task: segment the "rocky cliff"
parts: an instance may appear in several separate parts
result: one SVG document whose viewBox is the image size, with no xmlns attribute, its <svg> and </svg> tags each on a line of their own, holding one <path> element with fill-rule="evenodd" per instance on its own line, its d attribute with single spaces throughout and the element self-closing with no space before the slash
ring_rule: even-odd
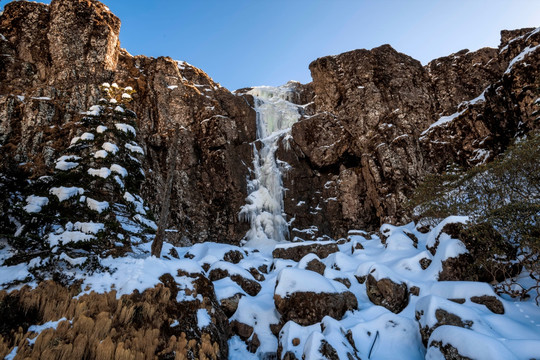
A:
<svg viewBox="0 0 540 360">
<path fill-rule="evenodd" d="M 405 223 L 411 219 L 406 206 L 407 197 L 427 173 L 440 171 L 450 164 L 469 166 L 488 161 L 502 151 L 514 137 L 538 126 L 533 115 L 533 106 L 540 84 L 538 73 L 540 32 L 533 29 L 503 31 L 499 49 L 464 50 L 425 65 L 387 45 L 370 50 L 359 50 L 315 60 L 310 66 L 313 82 L 307 85 L 298 84 L 293 101 L 304 106 L 304 115 L 292 128 L 290 147 L 281 146 L 276 156 L 290 165 L 283 184 L 288 190 L 284 199 L 285 211 L 291 222 L 292 236 L 344 236 L 347 229 L 357 227 L 375 229 L 383 222 Z M 73 124 L 81 119 L 80 113 L 100 99 L 98 85 L 105 81 L 133 87 L 136 91 L 132 107 L 138 115 L 138 140 L 146 155 L 143 166 L 147 174 L 142 193 L 155 213 L 159 213 L 161 194 L 170 163 L 166 160 L 173 147 L 177 148 L 176 170 L 171 202 L 170 240 L 184 244 L 208 241 L 236 243 L 246 234 L 249 224 L 238 221 L 238 213 L 247 195 L 247 181 L 253 154 L 251 143 L 257 139 L 252 97 L 243 91 L 233 94 L 194 66 L 165 57 L 155 58 L 131 55 L 119 45 L 120 21 L 105 5 L 93 0 L 53 0 L 50 5 L 27 2 L 9 2 L 0 18 L 0 149 L 1 170 L 8 180 L 23 175 L 36 178 L 49 172 L 58 154 L 78 132 Z M 175 128 L 180 132 L 178 143 L 173 143 Z"/>
<path fill-rule="evenodd" d="M 96 103 L 100 96 L 98 85 L 105 81 L 133 87 L 136 91 L 133 109 L 138 115 L 139 141 L 147 154 L 144 168 L 148 175 L 143 192 L 157 214 L 167 172 L 167 157 L 172 146 L 179 147 L 171 209 L 171 226 L 175 240 L 187 243 L 204 241 L 237 242 L 246 232 L 248 224 L 238 223 L 238 212 L 246 197 L 248 168 L 242 164 L 250 164 L 251 148 L 249 144 L 255 137 L 255 113 L 245 99 L 234 95 L 216 83 L 202 71 L 188 64 L 163 57 L 157 59 L 131 55 L 121 48 L 118 40 L 120 21 L 107 7 L 96 1 L 59 0 L 47 5 L 28 2 L 14 2 L 7 4 L 0 20 L 0 122 L 1 164 L 3 174 L 14 174 L 24 171 L 33 178 L 47 174 L 59 152 L 68 145 L 67 141 L 77 135 L 71 125 L 82 117 L 80 113 Z M 178 128 L 181 133 L 177 144 L 173 144 L 173 131 Z"/>
<path fill-rule="evenodd" d="M 335 56 L 321 58 L 311 63 L 314 115 L 306 116 L 293 126 L 292 135 L 295 143 L 293 154 L 282 154 L 292 166 L 285 186 L 293 190 L 286 202 L 286 213 L 296 215 L 294 225 L 301 229 L 317 223 L 320 233 L 343 236 L 345 230 L 352 227 L 375 228 L 383 222 L 403 223 L 412 219 L 406 207 L 407 198 L 426 174 L 444 170 L 449 165 L 468 167 L 489 161 L 506 148 L 512 139 L 539 126 L 533 111 L 539 92 L 540 31 L 531 28 L 513 31 L 503 31 L 499 49 L 484 48 L 472 53 L 466 50 L 432 61 L 426 66 L 386 45 L 370 50 L 357 50 Z"/>
</svg>

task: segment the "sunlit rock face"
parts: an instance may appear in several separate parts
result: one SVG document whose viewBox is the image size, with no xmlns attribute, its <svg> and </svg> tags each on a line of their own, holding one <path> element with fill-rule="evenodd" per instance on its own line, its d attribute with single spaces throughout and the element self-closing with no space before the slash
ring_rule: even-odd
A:
<svg viewBox="0 0 540 360">
<path fill-rule="evenodd" d="M 326 234 L 336 237 L 345 235 L 345 229 L 355 227 L 376 229 L 383 222 L 404 223 L 410 220 L 410 214 L 404 205 L 415 187 L 426 174 L 443 171 L 449 163 L 466 167 L 488 162 L 505 149 L 514 137 L 536 128 L 534 103 L 537 98 L 540 33 L 533 28 L 503 32 L 499 49 L 484 48 L 472 53 L 466 50 L 434 60 L 425 66 L 386 45 L 370 50 L 359 50 L 318 59 L 310 64 L 313 81 L 310 85 L 313 90 L 311 113 L 294 124 L 292 129 L 293 151 L 278 150 L 278 156 L 292 165 L 283 185 L 290 190 L 285 198 L 285 213 L 295 215 L 291 226 L 292 234 L 302 237 Z"/>
<path fill-rule="evenodd" d="M 45 174 L 74 135 L 72 125 L 100 96 L 98 85 L 105 81 L 136 89 L 132 106 L 138 117 L 138 141 L 146 154 L 143 166 L 147 174 L 142 193 L 154 213 L 159 213 L 163 186 L 170 164 L 167 160 L 170 149 L 178 148 L 174 184 L 171 196 L 171 241 L 185 244 L 212 240 L 238 244 L 251 231 L 275 240 L 342 236 L 352 227 L 375 229 L 383 222 L 407 223 L 411 217 L 403 204 L 426 173 L 442 171 L 450 162 L 469 167 L 491 160 L 516 136 L 538 126 L 535 115 L 538 83 L 539 32 L 532 29 L 503 31 L 499 49 L 464 50 L 424 65 L 386 45 L 370 50 L 358 50 L 317 59 L 310 66 L 313 82 L 305 85 L 292 81 L 278 88 L 262 87 L 240 90 L 233 94 L 192 65 L 165 57 L 132 56 L 119 45 L 120 20 L 98 1 L 53 0 L 50 5 L 27 2 L 10 2 L 0 18 L 0 146 L 1 172 L 8 174 L 19 173 L 24 162 L 24 171 L 36 178 Z M 255 193 L 267 190 L 268 195 L 256 197 L 273 201 L 256 205 Z M 173 143 L 175 128 L 181 133 L 177 143 Z M 257 181 L 256 171 L 267 174 Z"/>
</svg>

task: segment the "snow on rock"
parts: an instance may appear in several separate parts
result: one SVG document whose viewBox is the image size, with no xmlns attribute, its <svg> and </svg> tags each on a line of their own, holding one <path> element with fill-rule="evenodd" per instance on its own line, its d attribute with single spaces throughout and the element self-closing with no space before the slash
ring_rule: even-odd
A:
<svg viewBox="0 0 540 360">
<path fill-rule="evenodd" d="M 111 153 L 116 154 L 119 150 L 118 146 L 114 144 L 109 142 L 105 142 L 104 144 L 103 142 L 102 149 L 104 150 Z"/>
<path fill-rule="evenodd" d="M 110 176 L 111 172 L 108 168 L 104 167 L 103 167 L 99 169 L 95 169 L 91 168 L 87 170 L 88 174 L 92 176 L 96 176 L 104 178 L 108 178 L 106 177 Z"/>
<path fill-rule="evenodd" d="M 509 65 L 504 74 L 509 74 L 512 70 L 515 65 L 521 62 L 532 53 L 539 49 L 540 45 L 533 46 L 535 47 L 528 46 L 519 54 L 511 60 Z"/>
<path fill-rule="evenodd" d="M 126 111 L 120 106 L 116 106 L 114 109 L 114 111 L 119 113 L 123 113 Z"/>
<path fill-rule="evenodd" d="M 136 135 L 136 130 L 130 125 L 122 123 L 116 123 L 115 125 L 116 129 L 122 131 L 127 134 L 132 133 L 130 134 Z"/>
<path fill-rule="evenodd" d="M 96 211 L 99 213 L 100 213 L 109 208 L 109 203 L 106 201 L 104 201 L 100 202 L 91 198 L 86 198 L 86 203 L 88 207 L 92 210 Z"/>
<path fill-rule="evenodd" d="M 346 291 L 346 287 L 336 282 L 330 280 L 319 274 L 312 271 L 290 268 L 286 268 L 281 271 L 277 277 L 277 284 L 275 290 L 275 294 L 282 297 L 286 297 L 295 292 L 334 293 L 338 293 Z"/>
<path fill-rule="evenodd" d="M 197 320 L 198 320 L 197 324 L 199 329 L 201 330 L 205 327 L 209 326 L 212 322 L 210 316 L 205 308 L 202 308 L 197 310 Z"/>
<path fill-rule="evenodd" d="M 501 342 L 493 338 L 468 329 L 454 326 L 441 326 L 434 331 L 429 340 L 429 346 L 426 355 L 426 359 L 439 359 L 450 358 L 445 356 L 448 349 L 442 349 L 446 346 L 450 346 L 455 349 L 461 357 L 478 360 L 517 360 L 518 358 Z"/>
<path fill-rule="evenodd" d="M 431 124 L 428 128 L 421 133 L 421 136 L 424 136 L 435 128 L 446 124 L 452 121 L 457 118 L 464 113 L 466 109 L 463 110 L 455 113 L 448 116 L 444 116 L 438 119 L 435 123 Z"/>
<path fill-rule="evenodd" d="M 431 248 L 434 247 L 441 234 L 442 229 L 447 225 L 453 223 L 466 224 L 470 219 L 466 216 L 451 216 L 446 218 L 442 221 L 429 233 L 427 241 L 426 246 Z"/>
<path fill-rule="evenodd" d="M 54 187 L 49 190 L 50 194 L 57 196 L 58 200 L 61 202 L 66 200 L 72 197 L 77 195 L 81 195 L 84 193 L 84 189 L 77 187 Z"/>
<path fill-rule="evenodd" d="M 47 205 L 49 203 L 49 199 L 47 197 L 43 197 L 32 195 L 31 195 L 26 198 L 27 205 L 25 207 L 24 205 L 24 210 L 29 213 L 37 213 L 41 211 L 43 207 Z"/>
</svg>

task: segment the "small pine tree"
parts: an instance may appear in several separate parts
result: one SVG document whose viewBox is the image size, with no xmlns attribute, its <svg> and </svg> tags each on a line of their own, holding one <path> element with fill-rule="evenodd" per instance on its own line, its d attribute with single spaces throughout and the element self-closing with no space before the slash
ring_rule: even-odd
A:
<svg viewBox="0 0 540 360">
<path fill-rule="evenodd" d="M 28 262 L 31 271 L 38 280 L 67 272 L 75 268 L 94 270 L 99 267 L 98 257 L 119 254 L 130 249 L 131 244 L 147 240 L 155 231 L 156 227 L 148 208 L 139 194 L 144 175 L 142 164 L 143 148 L 136 143 L 135 114 L 126 108 L 134 92 L 131 87 L 122 88 L 116 84 L 104 83 L 101 87 L 103 98 L 83 114 L 77 132 L 70 145 L 56 161 L 52 175 L 39 178 L 28 187 L 32 192 L 25 195 L 14 211 L 13 222 L 17 222 L 17 231 L 8 238 L 14 253 L 5 264 Z"/>
</svg>

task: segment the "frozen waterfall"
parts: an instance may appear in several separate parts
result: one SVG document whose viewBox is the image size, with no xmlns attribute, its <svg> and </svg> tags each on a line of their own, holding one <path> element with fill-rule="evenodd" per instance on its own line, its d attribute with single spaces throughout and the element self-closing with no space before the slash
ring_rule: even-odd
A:
<svg viewBox="0 0 540 360">
<path fill-rule="evenodd" d="M 280 161 L 276 157 L 276 152 L 279 146 L 278 141 L 283 138 L 289 132 L 291 127 L 301 116 L 298 110 L 298 106 L 289 101 L 293 99 L 294 91 L 287 85 L 276 87 L 263 86 L 254 88 L 247 93 L 254 96 L 257 119 L 257 140 L 253 145 L 254 157 L 253 162 L 252 177 L 248 182 L 248 197 L 239 214 L 241 220 L 250 222 L 250 229 L 245 236 L 244 245 L 262 250 L 272 250 L 276 243 L 285 241 L 288 234 L 288 226 L 283 207 L 284 188 L 282 182 L 282 174 L 285 163 Z"/>
</svg>

